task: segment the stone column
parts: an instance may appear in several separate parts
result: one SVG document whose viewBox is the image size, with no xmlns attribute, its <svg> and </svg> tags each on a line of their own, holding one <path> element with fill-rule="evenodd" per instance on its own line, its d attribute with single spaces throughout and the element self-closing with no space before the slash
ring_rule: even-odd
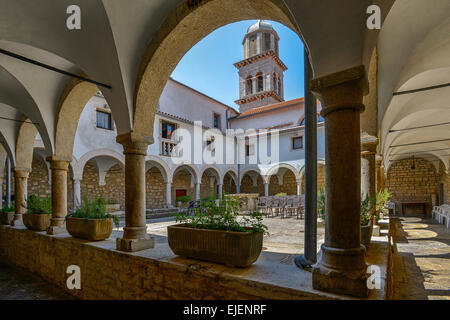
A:
<svg viewBox="0 0 450 320">
<path fill-rule="evenodd" d="M 302 194 L 301 191 L 302 191 L 301 189 L 302 181 L 300 180 L 295 181 L 297 182 L 297 195 L 301 195 Z"/>
<path fill-rule="evenodd" d="M 364 172 L 362 172 L 361 181 L 361 187 L 365 186 L 361 193 L 362 199 L 364 199 L 368 195 L 373 200 L 376 196 L 376 184 L 375 177 L 376 179 L 375 168 L 375 152 L 365 151 L 361 153 L 362 163 L 365 163 L 365 166 L 360 167 L 363 169 L 364 167 Z"/>
<path fill-rule="evenodd" d="M 326 190 L 326 204 L 325 241 L 321 248 L 322 254 L 320 260 L 313 266 L 313 288 L 320 290 L 361 297 L 367 297 L 368 293 L 365 257 L 365 247 L 360 244 L 360 177 L 361 173 L 360 146 L 360 113 L 365 109 L 362 100 L 367 88 L 367 80 L 364 66 L 360 66 L 312 80 L 311 89 L 321 101 L 323 106 L 321 114 L 325 119 Z"/>
<path fill-rule="evenodd" d="M 13 220 L 11 222 L 11 226 L 23 226 L 22 214 L 26 212 L 27 186 L 27 182 L 29 174 L 31 170 L 26 168 L 14 168 L 15 186 L 15 212 Z"/>
<path fill-rule="evenodd" d="M 166 204 L 167 208 L 171 208 L 173 207 L 171 198 L 172 200 L 171 194 L 172 196 L 172 183 L 170 182 L 166 182 Z"/>
<path fill-rule="evenodd" d="M 125 206 L 126 224 L 123 230 L 123 238 L 116 238 L 116 250 L 132 252 L 152 248 L 154 247 L 154 238 L 147 235 L 146 217 L 145 172 L 145 158 L 149 144 L 153 143 L 153 138 L 139 135 L 132 132 L 117 136 L 116 141 L 123 145 L 125 158 Z"/>
<path fill-rule="evenodd" d="M 68 172 L 69 160 L 60 159 L 54 156 L 47 159 L 50 163 L 50 167 L 52 172 L 52 181 L 51 185 L 52 199 L 52 215 L 51 222 L 50 226 L 47 231 L 47 234 L 53 235 L 67 232 L 65 226 L 65 219 L 67 215 L 67 176 Z"/>
<path fill-rule="evenodd" d="M 264 183 L 264 193 L 266 197 L 269 196 L 269 185 L 268 183 Z"/>
<path fill-rule="evenodd" d="M 73 179 L 73 204 L 74 212 L 79 205 L 80 207 L 81 201 L 81 183 L 80 185 L 81 180 L 79 179 Z"/>
<path fill-rule="evenodd" d="M 7 157 L 6 164 L 6 205 L 9 207 L 11 207 L 11 162 L 9 158 L 10 157 Z"/>
<path fill-rule="evenodd" d="M 195 200 L 198 201 L 200 200 L 200 188 L 201 184 L 199 183 L 195 183 Z"/>
<path fill-rule="evenodd" d="M 222 199 L 223 193 L 223 184 L 218 184 L 218 198 L 221 199 Z"/>
</svg>

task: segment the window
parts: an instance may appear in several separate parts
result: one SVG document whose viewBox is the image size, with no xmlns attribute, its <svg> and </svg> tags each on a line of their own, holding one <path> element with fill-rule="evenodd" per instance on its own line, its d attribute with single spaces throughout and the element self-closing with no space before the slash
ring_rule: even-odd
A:
<svg viewBox="0 0 450 320">
<path fill-rule="evenodd" d="M 249 39 L 249 45 L 250 49 L 249 56 L 250 57 L 254 56 L 258 54 L 257 51 L 257 39 L 256 35 L 251 35 Z"/>
<path fill-rule="evenodd" d="M 302 149 L 303 147 L 303 137 L 295 137 L 293 138 L 292 139 L 292 148 L 293 150 Z"/>
<path fill-rule="evenodd" d="M 107 112 L 98 111 L 97 109 L 96 116 L 96 124 L 97 128 L 107 129 L 108 130 L 112 130 L 112 125 L 111 114 Z"/>
<path fill-rule="evenodd" d="M 270 50 L 271 48 L 271 34 L 269 33 L 264 33 L 264 50 L 265 52 Z"/>
<path fill-rule="evenodd" d="M 214 112 L 213 119 L 213 124 L 214 128 L 219 128 L 219 130 L 221 126 L 220 123 L 220 115 L 215 113 Z"/>
<path fill-rule="evenodd" d="M 257 80 L 257 92 L 260 92 L 264 90 L 263 87 L 263 77 L 262 75 L 258 75 Z"/>
<path fill-rule="evenodd" d="M 252 90 L 252 80 L 250 76 L 249 76 L 246 81 L 246 95 L 251 95 L 253 93 Z"/>
<path fill-rule="evenodd" d="M 245 154 L 246 156 L 250 156 L 254 155 L 254 145 L 248 145 L 248 143 L 245 147 Z"/>
<path fill-rule="evenodd" d="M 161 131 L 162 138 L 167 139 L 173 139 L 173 134 L 176 127 L 176 125 L 172 123 L 166 121 L 162 121 L 161 123 L 162 129 L 162 133 Z"/>
</svg>

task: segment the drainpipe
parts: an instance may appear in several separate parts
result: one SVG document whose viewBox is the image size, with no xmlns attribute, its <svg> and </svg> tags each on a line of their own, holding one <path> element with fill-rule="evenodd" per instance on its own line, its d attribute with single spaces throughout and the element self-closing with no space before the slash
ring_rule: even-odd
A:
<svg viewBox="0 0 450 320">
<path fill-rule="evenodd" d="M 316 99 L 310 89 L 310 83 L 312 79 L 312 68 L 308 53 L 305 49 L 304 54 L 305 111 L 305 218 L 304 227 L 305 231 L 304 236 L 304 254 L 295 258 L 295 264 L 300 268 L 309 268 L 317 262 L 317 110 Z"/>
</svg>

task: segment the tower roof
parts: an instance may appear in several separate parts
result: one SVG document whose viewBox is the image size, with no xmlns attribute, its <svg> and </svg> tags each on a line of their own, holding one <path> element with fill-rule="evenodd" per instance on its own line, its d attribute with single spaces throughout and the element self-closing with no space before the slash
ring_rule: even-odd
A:
<svg viewBox="0 0 450 320">
<path fill-rule="evenodd" d="M 257 20 L 257 22 L 249 27 L 247 31 L 247 35 L 248 34 L 261 29 L 266 30 L 275 31 L 270 23 L 263 20 Z"/>
</svg>

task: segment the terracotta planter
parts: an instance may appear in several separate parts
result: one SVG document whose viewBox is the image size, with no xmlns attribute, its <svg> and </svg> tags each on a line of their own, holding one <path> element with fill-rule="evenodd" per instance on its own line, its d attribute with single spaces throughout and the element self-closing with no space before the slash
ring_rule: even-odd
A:
<svg viewBox="0 0 450 320">
<path fill-rule="evenodd" d="M 241 232 L 236 232 L 191 228 L 183 224 L 176 225 L 168 226 L 168 238 L 169 246 L 176 255 L 187 258 L 192 258 L 214 262 L 234 267 L 247 267 L 256 261 L 262 251 L 263 233 Z"/>
<path fill-rule="evenodd" d="M 106 207 L 106 213 L 108 213 L 120 211 L 120 204 L 107 204 Z"/>
<path fill-rule="evenodd" d="M 87 240 L 96 241 L 103 240 L 107 239 L 111 235 L 113 227 L 113 218 L 101 219 L 89 219 L 69 217 L 66 221 L 66 226 L 67 230 L 73 237 Z"/>
<path fill-rule="evenodd" d="M 26 213 L 22 215 L 23 223 L 29 230 L 38 231 L 43 231 L 47 230 L 50 226 L 50 220 L 52 216 L 52 214 L 30 214 Z"/>
<path fill-rule="evenodd" d="M 3 225 L 10 225 L 12 220 L 13 220 L 15 212 L 0 212 L 0 224 Z"/>
<path fill-rule="evenodd" d="M 370 245 L 373 230 L 373 226 L 371 223 L 367 225 L 362 225 L 360 226 L 361 230 L 361 244 L 362 244 L 368 249 Z"/>
</svg>

